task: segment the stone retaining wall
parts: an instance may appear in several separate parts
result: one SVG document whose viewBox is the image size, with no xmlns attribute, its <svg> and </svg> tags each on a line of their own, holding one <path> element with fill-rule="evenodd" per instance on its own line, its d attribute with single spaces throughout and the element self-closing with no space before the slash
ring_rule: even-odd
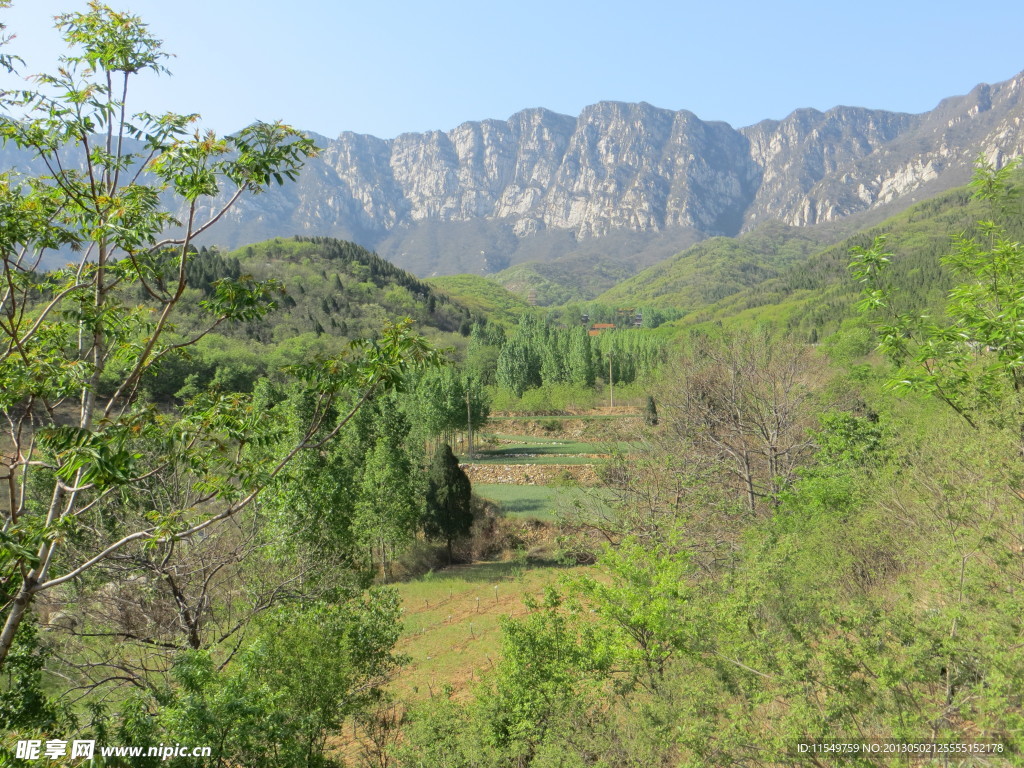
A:
<svg viewBox="0 0 1024 768">
<path fill-rule="evenodd" d="M 461 468 L 465 471 L 472 483 L 493 484 L 548 485 L 570 479 L 584 485 L 594 485 L 599 481 L 593 466 L 586 464 L 562 465 L 519 465 L 461 464 Z"/>
</svg>

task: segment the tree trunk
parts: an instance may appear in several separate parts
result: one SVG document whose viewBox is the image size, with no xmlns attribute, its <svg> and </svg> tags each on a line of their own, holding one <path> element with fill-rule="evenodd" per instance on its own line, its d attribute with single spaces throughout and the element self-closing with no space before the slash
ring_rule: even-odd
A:
<svg viewBox="0 0 1024 768">
<path fill-rule="evenodd" d="M 22 586 L 17 596 L 13 602 L 0 636 L 0 667 L 2 667 L 12 647 L 17 630 L 23 619 L 33 596 L 32 589 L 33 583 L 27 580 Z"/>
<path fill-rule="evenodd" d="M 748 504 L 749 509 L 752 513 L 756 511 L 756 496 L 754 488 L 753 475 L 748 454 L 745 450 L 743 453 L 743 475 Z"/>
</svg>

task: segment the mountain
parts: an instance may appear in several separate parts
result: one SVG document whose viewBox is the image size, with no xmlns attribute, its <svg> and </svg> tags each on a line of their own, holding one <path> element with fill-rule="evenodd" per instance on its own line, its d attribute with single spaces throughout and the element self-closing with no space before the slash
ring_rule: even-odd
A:
<svg viewBox="0 0 1024 768">
<path fill-rule="evenodd" d="M 426 282 L 435 292 L 445 296 L 458 306 L 464 307 L 476 316 L 486 317 L 488 321 L 496 321 L 507 324 L 515 324 L 522 315 L 534 311 L 531 305 L 515 294 L 507 290 L 495 281 L 479 275 L 460 274 L 458 275 L 429 278 Z"/>
<path fill-rule="evenodd" d="M 920 200 L 964 183 L 979 154 L 999 164 L 1024 152 L 1024 73 L 1000 84 L 978 86 L 967 95 L 946 99 L 930 112 L 916 115 L 853 107 L 798 110 L 782 120 L 767 120 L 739 130 L 721 122 L 705 122 L 691 112 L 660 109 L 645 103 L 602 102 L 585 108 L 576 118 L 537 108 L 524 110 L 507 119 L 465 123 L 449 131 L 404 134 L 389 140 L 346 132 L 335 139 L 315 136 L 323 154 L 310 162 L 298 182 L 242 201 L 205 241 L 231 247 L 279 236 L 329 236 L 354 241 L 420 276 L 461 273 L 491 274 L 525 262 L 568 261 L 572 272 L 599 258 L 631 274 L 712 235 L 736 236 L 773 220 L 792 226 L 836 227 L 854 215 L 862 225 L 874 223 Z M 611 286 L 607 280 L 586 290 L 591 296 Z"/>
<path fill-rule="evenodd" d="M 343 353 L 353 338 L 377 338 L 384 323 L 410 317 L 416 330 L 444 348 L 460 336 L 469 335 L 472 319 L 489 310 L 485 305 L 472 309 L 354 243 L 325 238 L 276 238 L 227 252 L 202 247 L 187 264 L 189 290 L 182 299 L 178 327 L 183 331 L 203 329 L 209 323 L 209 313 L 202 304 L 214 294 L 216 280 L 248 275 L 260 280 L 275 280 L 280 288 L 274 295 L 276 308 L 263 318 L 218 327 L 181 355 L 169 357 L 142 385 L 157 400 L 187 397 L 214 387 L 235 391 L 250 388 L 260 376 L 277 377 L 286 366 L 309 361 L 319 355 Z M 143 303 L 147 297 L 141 290 L 134 298 Z"/>
</svg>

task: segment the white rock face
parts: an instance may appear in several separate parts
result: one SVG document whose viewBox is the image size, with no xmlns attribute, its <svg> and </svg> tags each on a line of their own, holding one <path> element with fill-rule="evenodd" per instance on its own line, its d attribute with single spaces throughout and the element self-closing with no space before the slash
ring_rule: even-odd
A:
<svg viewBox="0 0 1024 768">
<path fill-rule="evenodd" d="M 999 167 L 1024 153 L 1024 78 L 1024 73 L 997 86 L 979 85 L 968 95 L 944 100 L 931 112 L 920 115 L 894 115 L 876 112 L 872 122 L 854 121 L 860 127 L 862 148 L 871 150 L 851 154 L 842 164 L 842 173 L 827 172 L 816 178 L 803 194 L 809 204 L 792 211 L 785 200 L 768 202 L 765 207 L 779 211 L 781 219 L 789 224 L 800 225 L 841 218 L 855 212 L 881 205 L 908 204 L 923 195 L 929 195 L 966 182 L 976 159 L 982 156 Z"/>
<path fill-rule="evenodd" d="M 1024 154 L 1024 73 L 1005 83 L 979 86 L 965 96 L 946 99 L 928 114 L 912 115 L 841 106 L 824 112 L 800 109 L 780 121 L 766 121 L 737 130 L 725 124 L 704 122 L 689 112 L 660 109 L 647 104 L 604 102 L 587 107 L 575 118 L 540 109 L 523 110 L 508 119 L 465 123 L 449 131 L 402 135 L 390 141 L 349 133 L 322 142 L 323 155 L 309 163 L 299 182 L 246 201 L 229 222 L 224 245 L 299 233 L 349 237 L 370 246 L 418 226 L 466 225 L 500 227 L 513 239 L 563 231 L 576 238 L 602 237 L 617 232 L 656 232 L 686 227 L 704 234 L 736 234 L 766 219 L 800 226 L 833 220 L 876 206 L 897 204 L 965 182 L 979 154 L 1001 164 Z M 490 265 L 503 246 L 484 248 L 475 239 L 467 260 L 485 249 Z"/>
</svg>

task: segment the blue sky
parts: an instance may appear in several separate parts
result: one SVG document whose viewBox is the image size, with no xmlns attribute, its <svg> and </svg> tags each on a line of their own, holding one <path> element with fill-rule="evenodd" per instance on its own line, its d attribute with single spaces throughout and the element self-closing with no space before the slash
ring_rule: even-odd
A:
<svg viewBox="0 0 1024 768">
<path fill-rule="evenodd" d="M 479 0 L 374 3 L 367 0 L 111 0 L 110 6 L 139 14 L 176 57 L 168 63 L 174 77 L 150 78 L 137 86 L 135 106 L 152 111 L 201 112 L 205 125 L 226 133 L 257 119 L 282 119 L 298 127 L 333 137 L 345 129 L 390 138 L 402 132 L 452 128 L 464 121 L 506 117 L 523 108 L 544 107 L 570 115 L 599 100 L 646 101 L 662 108 L 691 110 L 704 120 L 723 120 L 739 128 L 765 118 L 779 119 L 800 106 L 823 109 L 842 104 L 911 112 L 929 111 L 943 97 L 967 92 L 978 83 L 1005 80 L 1024 69 L 1024 3 L 1000 0 L 984 3 L 863 0 L 857 3 L 801 2 L 695 2 L 519 0 L 489 5 Z M 9 49 L 27 60 L 27 71 L 47 71 L 64 48 L 50 21 L 54 14 L 86 8 L 80 0 L 16 0 L 0 17 L 17 37 Z"/>
</svg>

